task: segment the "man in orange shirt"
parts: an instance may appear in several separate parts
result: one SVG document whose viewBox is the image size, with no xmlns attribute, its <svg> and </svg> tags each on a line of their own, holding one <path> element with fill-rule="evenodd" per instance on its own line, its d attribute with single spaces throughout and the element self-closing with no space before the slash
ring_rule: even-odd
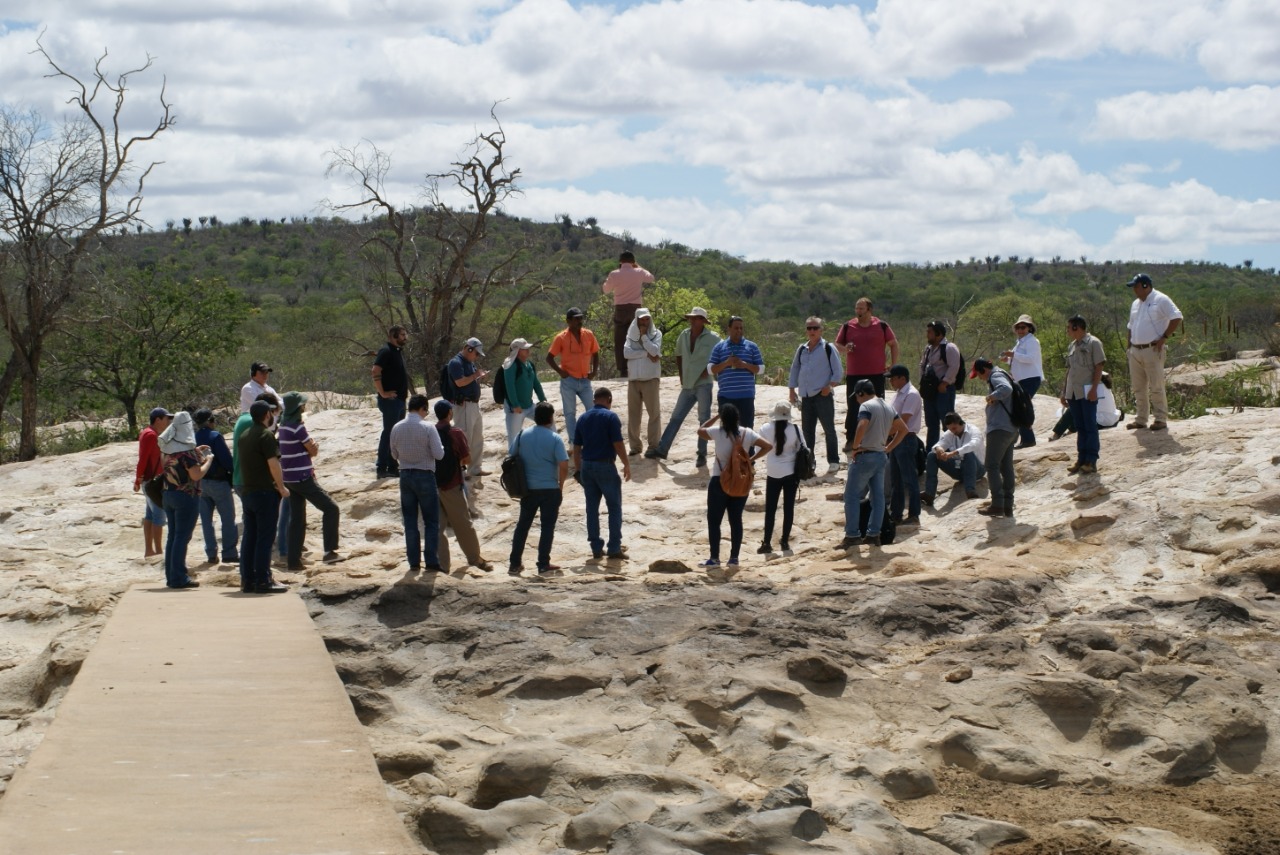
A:
<svg viewBox="0 0 1280 855">
<path fill-rule="evenodd" d="M 598 343 L 593 333 L 583 327 L 584 312 L 579 307 L 572 307 L 566 314 L 567 328 L 555 337 L 546 357 L 547 362 L 560 376 L 560 390 L 566 426 L 571 447 L 576 425 L 576 413 L 578 400 L 582 402 L 584 411 L 592 409 L 592 381 L 598 372 L 599 352 Z M 555 360 L 560 356 L 560 364 Z"/>
<path fill-rule="evenodd" d="M 614 346 L 615 362 L 619 375 L 624 378 L 628 377 L 628 366 L 623 350 L 630 326 L 635 317 L 636 311 L 644 305 L 643 286 L 656 281 L 651 273 L 638 265 L 634 255 L 629 249 L 620 254 L 620 267 L 609 274 L 602 287 L 603 292 L 614 296 Z"/>
</svg>

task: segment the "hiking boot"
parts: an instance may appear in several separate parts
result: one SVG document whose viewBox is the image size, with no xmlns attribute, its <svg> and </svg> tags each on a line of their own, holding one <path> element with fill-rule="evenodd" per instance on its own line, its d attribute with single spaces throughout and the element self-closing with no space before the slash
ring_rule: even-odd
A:
<svg viewBox="0 0 1280 855">
<path fill-rule="evenodd" d="M 700 469 L 705 469 L 707 466 L 707 459 L 705 455 L 698 455 L 696 459 L 695 468 Z"/>
<path fill-rule="evenodd" d="M 990 504 L 978 509 L 978 514 L 994 518 L 1001 518 L 1005 516 L 1005 511 L 1003 507 L 996 507 Z"/>
<path fill-rule="evenodd" d="M 508 574 L 511 576 L 520 576 L 524 569 L 523 564 L 513 564 L 509 565 Z"/>
<path fill-rule="evenodd" d="M 1146 429 L 1147 425 L 1145 423 L 1131 422 L 1126 424 L 1126 429 L 1131 430 Z"/>
<path fill-rule="evenodd" d="M 979 498 L 979 493 L 975 490 L 966 490 L 965 493 L 966 499 L 971 500 Z"/>
<path fill-rule="evenodd" d="M 667 453 L 659 449 L 652 448 L 645 452 L 644 457 L 647 459 L 667 459 Z"/>
<path fill-rule="evenodd" d="M 934 506 L 935 496 L 936 495 L 922 492 L 919 497 L 922 503 L 930 507 Z"/>
<path fill-rule="evenodd" d="M 910 515 L 897 524 L 901 527 L 916 527 L 920 524 L 920 519 L 918 515 Z"/>
<path fill-rule="evenodd" d="M 1167 423 L 1163 421 L 1155 421 L 1150 425 L 1150 430 L 1154 431 L 1165 430 L 1167 429 Z"/>
<path fill-rule="evenodd" d="M 1079 469 L 1080 474 L 1093 474 L 1097 472 L 1097 468 L 1095 464 L 1082 464 Z"/>
<path fill-rule="evenodd" d="M 1068 467 L 1066 471 L 1070 474 L 1075 474 L 1079 472 L 1084 465 L 1078 461 Z"/>
<path fill-rule="evenodd" d="M 840 543 L 838 548 L 841 550 L 848 550 L 856 546 L 860 545 L 863 541 L 861 536 L 845 536 Z"/>
<path fill-rule="evenodd" d="M 757 554 L 770 554 L 774 551 L 770 543 L 764 543 L 756 550 Z"/>
</svg>

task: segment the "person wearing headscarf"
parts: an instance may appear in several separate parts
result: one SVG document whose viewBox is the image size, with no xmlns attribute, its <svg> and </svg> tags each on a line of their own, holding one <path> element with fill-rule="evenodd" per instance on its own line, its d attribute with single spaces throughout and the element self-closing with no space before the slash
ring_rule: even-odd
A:
<svg viewBox="0 0 1280 855">
<path fill-rule="evenodd" d="M 503 361 L 502 368 L 504 373 L 505 399 L 503 406 L 506 422 L 506 430 L 509 450 L 523 428 L 524 421 L 533 419 L 534 398 L 535 392 L 538 401 L 545 401 L 546 397 L 537 375 L 536 369 L 529 361 L 530 351 L 533 345 L 522 337 L 511 342 L 508 358 Z"/>
<path fill-rule="evenodd" d="M 772 445 L 772 452 L 765 454 L 766 468 L 765 515 L 762 546 L 756 552 L 767 555 L 773 552 L 772 540 L 779 498 L 783 497 L 783 522 L 781 533 L 780 547 L 784 553 L 790 550 L 789 539 L 793 524 L 795 502 L 799 481 L 795 471 L 797 454 L 803 443 L 801 428 L 791 423 L 792 407 L 788 401 L 778 401 L 773 407 L 769 423 L 763 426 L 759 432 L 761 438 Z"/>
<path fill-rule="evenodd" d="M 192 416 L 186 411 L 177 414 L 158 439 L 165 479 L 163 502 L 168 530 L 164 554 L 166 585 L 170 588 L 178 589 L 199 587 L 199 583 L 190 578 L 186 564 L 186 553 L 198 519 L 201 490 L 200 483 L 213 463 L 212 451 L 208 446 L 197 446 Z"/>
<path fill-rule="evenodd" d="M 217 533 L 212 520 L 215 509 L 221 523 L 221 563 L 238 564 L 238 535 L 236 511 L 232 488 L 233 458 L 225 439 L 216 427 L 217 416 L 210 409 L 202 408 L 194 414 L 196 443 L 210 447 L 213 461 L 201 484 L 199 511 L 207 560 L 211 564 L 217 563 L 219 554 Z"/>
<path fill-rule="evenodd" d="M 287 569 L 291 572 L 303 571 L 302 554 L 306 525 L 306 508 L 308 502 L 321 511 L 325 563 L 339 560 L 338 550 L 340 513 L 339 507 L 321 486 L 315 476 L 312 460 L 318 453 L 318 444 L 309 434 L 303 422 L 303 415 L 308 398 L 303 392 L 291 391 L 284 395 L 283 417 L 278 431 L 278 439 L 283 480 L 289 492 L 289 524 L 287 538 Z"/>
</svg>

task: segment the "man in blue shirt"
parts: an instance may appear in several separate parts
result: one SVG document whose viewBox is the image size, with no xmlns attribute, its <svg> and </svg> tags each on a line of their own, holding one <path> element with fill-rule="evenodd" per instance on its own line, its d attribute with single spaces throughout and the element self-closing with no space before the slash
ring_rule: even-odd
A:
<svg viewBox="0 0 1280 855">
<path fill-rule="evenodd" d="M 575 470 L 579 473 L 586 501 L 586 518 L 588 539 L 595 561 L 605 557 L 606 544 L 600 537 L 599 510 L 600 500 L 604 498 L 608 514 L 609 533 L 607 556 L 611 559 L 625 559 L 625 548 L 621 545 L 622 513 L 622 480 L 631 480 L 631 468 L 622 436 L 620 418 L 611 410 L 612 394 L 607 387 L 597 387 L 593 395 L 593 407 L 576 422 L 573 452 Z M 614 461 L 619 457 L 623 460 L 623 474 L 620 480 Z"/>
<path fill-rule="evenodd" d="M 208 563 L 213 564 L 218 562 L 218 543 L 213 522 L 213 511 L 217 511 L 221 523 L 222 563 L 238 564 L 238 530 L 232 486 L 233 457 L 222 434 L 215 428 L 216 416 L 209 408 L 198 409 L 193 418 L 197 429 L 195 433 L 197 446 L 208 445 L 215 460 L 201 482 L 201 494 L 199 511 Z"/>
<path fill-rule="evenodd" d="M 815 315 L 806 320 L 807 341 L 797 349 L 789 374 L 789 396 L 792 404 L 800 403 L 804 439 L 808 448 L 816 450 L 816 427 L 819 421 L 824 429 L 828 467 L 827 475 L 839 470 L 839 446 L 835 430 L 835 400 L 832 392 L 844 378 L 844 370 L 837 350 L 822 337 L 823 320 Z"/>
<path fill-rule="evenodd" d="M 527 491 L 520 501 L 520 515 L 513 535 L 509 563 L 509 575 L 518 576 L 523 571 L 522 556 L 535 514 L 540 515 L 541 529 L 538 547 L 537 569 L 540 576 L 547 576 L 561 568 L 549 562 L 555 527 L 562 498 L 563 485 L 568 473 L 568 455 L 563 441 L 554 429 L 554 406 L 544 400 L 534 407 L 534 425 L 521 432 L 512 444 L 512 452 L 520 457 L 524 469 Z"/>
<path fill-rule="evenodd" d="M 713 349 L 709 360 L 708 369 L 719 385 L 717 403 L 719 407 L 732 403 L 739 409 L 741 426 L 750 428 L 754 427 L 754 411 L 756 376 L 763 370 L 764 365 L 761 351 L 755 343 L 744 338 L 743 318 L 733 315 L 728 324 L 728 338 L 719 342 Z"/>
<path fill-rule="evenodd" d="M 453 421 L 455 428 L 461 431 L 466 438 L 471 455 L 466 475 L 474 487 L 480 487 L 479 478 L 486 473 L 482 468 L 484 433 L 483 418 L 480 406 L 481 382 L 489 373 L 476 365 L 478 359 L 485 356 L 482 342 L 473 336 L 466 341 L 461 351 L 450 360 L 447 367 L 452 388 L 441 392 L 453 405 Z"/>
</svg>

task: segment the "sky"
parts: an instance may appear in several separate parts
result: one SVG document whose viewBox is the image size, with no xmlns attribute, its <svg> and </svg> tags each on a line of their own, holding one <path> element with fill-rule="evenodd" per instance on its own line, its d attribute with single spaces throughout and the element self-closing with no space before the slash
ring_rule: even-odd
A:
<svg viewBox="0 0 1280 855">
<path fill-rule="evenodd" d="M 1272 0 L 887 0 L 850 3 L 786 0 L 671 0 L 609 3 L 543 0 L 7 0 L 0 15 L 0 97 L 9 107 L 38 110 L 55 123 L 66 115 L 66 82 L 49 79 L 35 39 L 65 68 L 86 74 L 105 49 L 112 74 L 154 61 L 130 82 L 127 121 L 154 121 L 161 79 L 178 118 L 175 127 L 138 156 L 158 164 L 148 179 L 142 214 L 157 229 L 168 219 L 327 216 L 357 191 L 327 168 L 337 148 L 374 145 L 392 158 L 387 193 L 401 205 L 421 204 L 424 175 L 446 169 L 478 131 L 491 130 L 493 105 L 507 135 L 506 161 L 520 168 L 523 193 L 506 204 L 507 213 L 542 220 L 595 217 L 601 228 L 651 244 L 666 240 L 746 258 L 851 264 L 954 261 L 990 255 L 1127 261 L 1208 261 L 1280 268 L 1280 3 Z"/>
</svg>

